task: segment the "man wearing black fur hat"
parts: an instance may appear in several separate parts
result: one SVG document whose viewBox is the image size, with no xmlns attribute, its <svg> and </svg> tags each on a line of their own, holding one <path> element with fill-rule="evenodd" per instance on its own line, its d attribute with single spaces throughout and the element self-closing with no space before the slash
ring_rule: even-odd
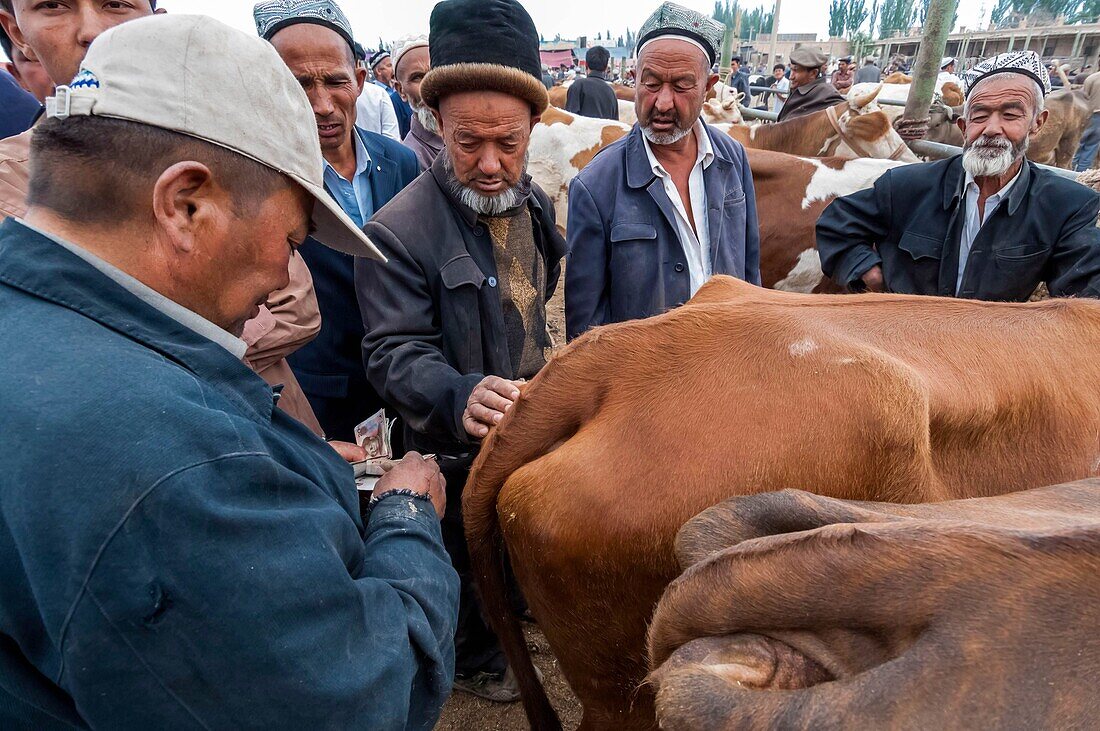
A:
<svg viewBox="0 0 1100 731">
<path fill-rule="evenodd" d="M 437 119 L 446 146 L 430 169 L 374 215 L 364 230 L 388 258 L 387 264 L 357 263 L 356 279 L 366 332 L 363 347 L 368 378 L 405 420 L 407 447 L 439 455 L 453 507 L 443 525 L 444 540 L 463 583 L 456 643 L 456 687 L 495 701 L 517 701 L 519 695 L 495 635 L 485 626 L 473 588 L 460 513 L 462 488 L 481 439 L 500 421 L 519 395 L 518 383 L 535 375 L 544 364 L 548 340 L 545 305 L 556 287 L 566 243 L 555 228 L 554 210 L 548 197 L 526 174 L 526 155 L 532 129 L 549 102 L 542 80 L 537 31 L 529 15 L 516 0 L 445 0 L 434 7 L 430 23 L 430 67 L 420 86 L 421 97 Z"/>
</svg>

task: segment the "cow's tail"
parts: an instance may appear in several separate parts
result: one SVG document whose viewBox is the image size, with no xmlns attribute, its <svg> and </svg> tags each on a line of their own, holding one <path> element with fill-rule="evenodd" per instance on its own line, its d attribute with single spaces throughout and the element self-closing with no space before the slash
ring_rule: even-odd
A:
<svg viewBox="0 0 1100 731">
<path fill-rule="evenodd" d="M 497 498 L 507 478 L 520 467 L 546 454 L 573 435 L 598 409 L 604 388 L 598 375 L 603 369 L 594 367 L 597 333 L 592 333 L 571 345 L 551 361 L 528 386 L 502 422 L 486 439 L 472 468 L 463 496 L 465 530 L 476 583 L 491 625 L 497 634 L 518 682 L 528 720 L 533 731 L 561 731 L 561 723 L 537 675 L 519 622 L 512 611 L 506 577 L 505 551 L 497 509 Z"/>
</svg>

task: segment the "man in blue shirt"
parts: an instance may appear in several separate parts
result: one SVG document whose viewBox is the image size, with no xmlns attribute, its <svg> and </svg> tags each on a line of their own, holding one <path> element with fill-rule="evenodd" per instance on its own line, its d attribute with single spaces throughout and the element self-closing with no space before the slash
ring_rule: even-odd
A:
<svg viewBox="0 0 1100 731">
<path fill-rule="evenodd" d="M 394 88 L 394 69 L 390 53 L 384 49 L 380 49 L 369 58 L 369 65 L 374 78 L 374 83 L 388 93 L 393 104 L 398 121 L 402 141 L 406 137 L 410 130 L 412 111 L 411 107 Z"/>
<path fill-rule="evenodd" d="M 356 67 L 351 26 L 337 5 L 330 0 L 264 0 L 253 8 L 259 35 L 270 41 L 304 89 L 311 103 L 325 164 L 324 187 L 346 213 L 360 226 L 417 176 L 419 169 L 415 154 L 401 143 L 356 127 L 356 103 L 366 78 L 366 70 Z M 354 283 L 354 258 L 309 240 L 300 250 L 312 274 L 322 320 L 321 330 L 316 339 L 287 358 L 328 439 L 352 441 L 354 427 L 384 405 L 367 380 L 361 351 L 364 329 Z"/>
<path fill-rule="evenodd" d="M 0 227 L 0 426 L 0 728 L 432 728 L 451 686 L 458 582 L 442 545 L 438 517 L 445 510 L 444 485 L 434 464 L 412 454 L 378 482 L 363 516 L 349 465 L 302 424 L 274 407 L 279 395 L 240 360 L 246 347 L 239 335 L 271 291 L 287 284 L 289 259 L 307 235 L 350 253 L 379 257 L 377 250 L 323 189 L 321 156 L 308 99 L 269 45 L 203 16 L 163 15 L 120 24 L 94 40 L 72 85 L 59 87 L 34 135 L 29 210 Z"/>
</svg>

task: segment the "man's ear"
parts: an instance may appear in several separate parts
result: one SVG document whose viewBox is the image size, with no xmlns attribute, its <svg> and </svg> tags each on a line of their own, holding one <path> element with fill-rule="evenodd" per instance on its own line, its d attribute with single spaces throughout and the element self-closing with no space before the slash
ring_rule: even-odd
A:
<svg viewBox="0 0 1100 731">
<path fill-rule="evenodd" d="M 216 187 L 212 173 L 208 167 L 196 161 L 183 161 L 170 166 L 158 178 L 153 187 L 153 214 L 159 234 L 158 238 L 166 242 L 177 253 L 191 253 L 196 247 L 196 231 L 223 215 L 215 191 Z"/>
<path fill-rule="evenodd" d="M 442 136 L 444 128 L 443 124 L 443 120 L 441 115 L 438 109 L 434 108 L 430 108 L 433 116 L 435 118 L 440 135 Z"/>
<path fill-rule="evenodd" d="M 709 91 L 712 89 L 719 79 L 719 74 L 709 74 L 707 80 L 705 89 Z"/>
<path fill-rule="evenodd" d="M 395 78 L 394 81 L 394 88 L 398 93 L 400 97 L 403 101 L 408 102 L 408 100 L 402 90 L 402 83 Z"/>
<path fill-rule="evenodd" d="M 1037 135 L 1046 122 L 1049 116 L 1049 110 L 1045 109 L 1039 113 L 1039 114 L 1034 121 L 1029 134 L 1033 137 Z"/>
<path fill-rule="evenodd" d="M 13 45 L 23 52 L 26 57 L 32 61 L 38 61 L 38 58 L 31 47 L 27 44 L 25 38 L 20 29 L 14 16 L 6 10 L 0 10 L 0 25 L 11 40 Z"/>
<path fill-rule="evenodd" d="M 965 140 L 966 126 L 966 122 L 964 117 L 960 116 L 954 119 L 956 125 L 963 134 Z"/>
<path fill-rule="evenodd" d="M 355 69 L 355 75 L 358 92 L 361 94 L 366 83 L 367 73 L 366 69 L 361 66 L 357 65 Z"/>
</svg>

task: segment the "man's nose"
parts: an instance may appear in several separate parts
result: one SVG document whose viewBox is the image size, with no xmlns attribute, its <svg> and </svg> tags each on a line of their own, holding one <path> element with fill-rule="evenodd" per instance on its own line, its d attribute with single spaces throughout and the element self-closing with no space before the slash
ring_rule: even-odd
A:
<svg viewBox="0 0 1100 731">
<path fill-rule="evenodd" d="M 491 177 L 497 175 L 501 169 L 500 159 L 495 151 L 488 151 L 479 157 L 478 164 L 479 171 L 486 177 Z"/>
<path fill-rule="evenodd" d="M 662 86 L 661 90 L 658 92 L 655 104 L 658 111 L 664 112 L 674 108 L 674 95 L 670 88 L 666 86 Z"/>
<path fill-rule="evenodd" d="M 309 95 L 312 108 L 315 115 L 319 117 L 326 117 L 332 114 L 335 108 L 331 96 L 322 88 L 314 88 Z"/>
<path fill-rule="evenodd" d="M 107 19 L 89 3 L 79 5 L 79 11 L 77 33 L 77 40 L 83 47 L 87 47 L 101 34 L 111 26 Z"/>
</svg>

